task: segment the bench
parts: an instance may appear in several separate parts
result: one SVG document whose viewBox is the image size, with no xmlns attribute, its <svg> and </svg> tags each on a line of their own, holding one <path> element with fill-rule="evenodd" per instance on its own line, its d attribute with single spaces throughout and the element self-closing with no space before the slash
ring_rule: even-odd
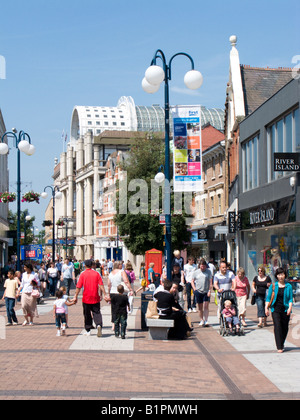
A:
<svg viewBox="0 0 300 420">
<path fill-rule="evenodd" d="M 147 327 L 149 328 L 148 339 L 151 340 L 167 340 L 168 338 L 168 330 L 173 327 L 174 327 L 174 320 L 164 319 L 159 319 L 147 318 L 146 321 Z"/>
</svg>

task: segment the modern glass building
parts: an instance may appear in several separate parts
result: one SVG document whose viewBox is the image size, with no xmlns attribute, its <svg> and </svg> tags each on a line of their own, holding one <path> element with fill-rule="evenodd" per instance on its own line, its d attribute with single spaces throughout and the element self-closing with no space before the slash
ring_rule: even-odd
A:
<svg viewBox="0 0 300 420">
<path fill-rule="evenodd" d="M 73 143 L 90 131 L 95 137 L 106 130 L 129 131 L 145 131 L 162 132 L 165 130 L 164 121 L 164 110 L 160 105 L 144 106 L 136 106 L 133 97 L 124 97 L 120 98 L 116 107 L 100 106 L 76 106 L 73 111 L 71 122 L 71 143 Z M 224 131 L 224 110 L 220 109 L 211 109 L 201 106 L 202 125 L 209 123 L 218 130 Z"/>
</svg>

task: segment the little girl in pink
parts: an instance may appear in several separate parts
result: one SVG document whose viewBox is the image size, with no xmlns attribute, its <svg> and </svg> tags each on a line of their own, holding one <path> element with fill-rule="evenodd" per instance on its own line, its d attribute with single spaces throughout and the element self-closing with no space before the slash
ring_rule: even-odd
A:
<svg viewBox="0 0 300 420">
<path fill-rule="evenodd" d="M 231 332 L 232 332 L 232 321 L 236 328 L 237 332 L 238 332 L 240 328 L 240 324 L 239 319 L 236 315 L 236 311 L 235 310 L 232 306 L 232 302 L 230 300 L 226 300 L 224 304 L 225 308 L 223 309 L 222 313 L 225 317 L 228 324 Z"/>
</svg>

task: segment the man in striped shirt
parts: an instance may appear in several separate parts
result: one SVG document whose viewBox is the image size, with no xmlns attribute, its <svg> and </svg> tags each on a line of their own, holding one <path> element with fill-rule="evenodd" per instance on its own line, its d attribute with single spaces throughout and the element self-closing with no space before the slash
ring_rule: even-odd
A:
<svg viewBox="0 0 300 420">
<path fill-rule="evenodd" d="M 233 272 L 229 270 L 227 270 L 227 263 L 224 261 L 222 261 L 219 266 L 219 271 L 215 274 L 214 279 L 214 287 L 218 293 L 218 297 L 224 291 L 226 291 L 231 290 L 233 281 L 235 280 L 235 276 Z"/>
</svg>

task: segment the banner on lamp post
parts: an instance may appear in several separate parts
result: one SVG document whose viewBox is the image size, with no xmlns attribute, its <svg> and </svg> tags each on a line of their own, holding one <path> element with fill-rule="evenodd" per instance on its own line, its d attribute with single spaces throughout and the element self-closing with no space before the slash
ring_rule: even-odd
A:
<svg viewBox="0 0 300 420">
<path fill-rule="evenodd" d="M 202 150 L 201 127 L 201 110 L 200 106 L 178 106 L 172 107 L 173 127 L 173 148 L 174 192 L 198 192 L 203 190 L 202 169 Z"/>
</svg>

